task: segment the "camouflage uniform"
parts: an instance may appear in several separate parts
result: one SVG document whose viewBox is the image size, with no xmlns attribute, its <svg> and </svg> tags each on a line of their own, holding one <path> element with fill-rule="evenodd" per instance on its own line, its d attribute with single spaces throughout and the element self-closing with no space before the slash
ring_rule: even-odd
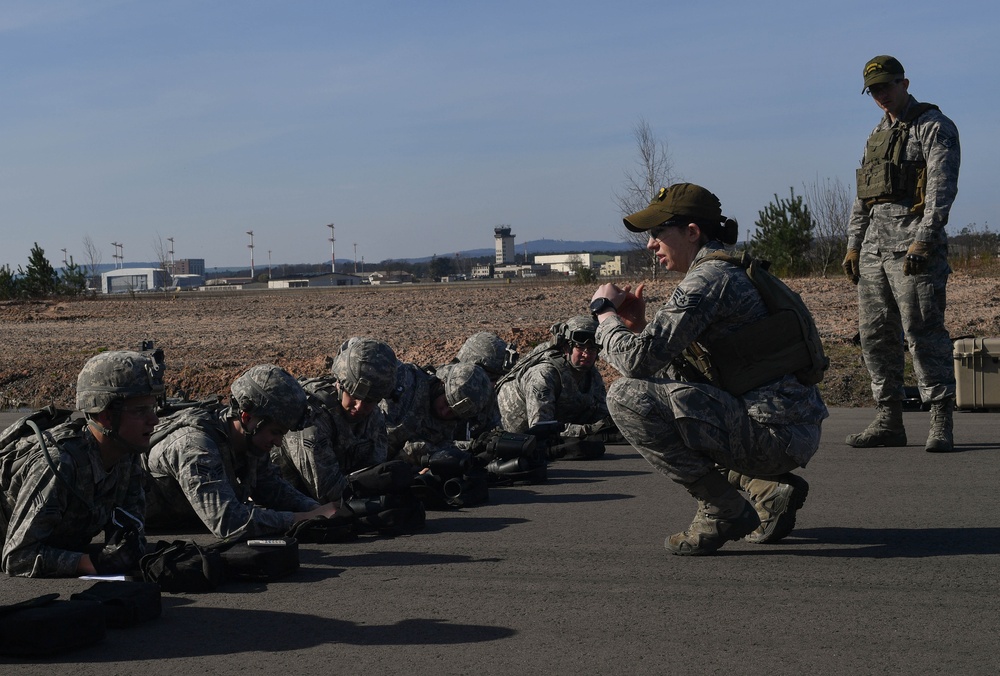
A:
<svg viewBox="0 0 1000 676">
<path fill-rule="evenodd" d="M 926 162 L 926 183 L 924 205 L 918 213 L 910 213 L 914 201 L 911 195 L 897 201 L 867 205 L 864 200 L 856 199 L 850 220 L 848 250 L 860 250 L 859 323 L 864 358 L 872 379 L 872 393 L 877 404 L 903 400 L 904 334 L 909 345 L 921 397 L 924 402 L 936 402 L 955 397 L 955 383 L 951 341 L 944 323 L 947 278 L 951 271 L 947 261 L 947 238 L 945 227 L 956 195 L 960 161 L 958 130 L 951 120 L 934 108 L 919 116 L 910 126 L 905 149 L 905 161 Z M 907 250 L 916 239 L 930 245 L 926 274 L 903 275 L 903 266 Z M 900 123 L 885 115 L 872 133 Z M 910 95 L 908 109 L 918 102 Z"/>
<path fill-rule="evenodd" d="M 284 479 L 268 457 L 235 452 L 229 441 L 230 413 L 224 409 L 203 413 L 199 421 L 190 413 L 189 424 L 180 426 L 154 445 L 146 461 L 148 502 L 147 521 L 150 526 L 167 528 L 200 521 L 218 538 L 244 539 L 285 533 L 294 522 L 294 512 L 308 511 L 318 507 L 317 502 L 298 491 Z"/>
<path fill-rule="evenodd" d="M 304 382 L 303 386 L 310 395 L 310 405 L 313 411 L 312 424 L 304 430 L 291 432 L 285 436 L 280 447 L 271 450 L 272 461 L 280 468 L 285 479 L 299 490 L 322 503 L 340 500 L 348 484 L 347 475 L 354 471 L 385 462 L 387 457 L 388 441 L 384 416 L 378 407 L 361 420 L 352 420 L 339 404 L 339 391 L 335 378 L 322 378 Z"/>
<path fill-rule="evenodd" d="M 489 392 L 488 401 L 481 411 L 473 418 L 461 421 L 455 425 L 455 440 L 460 441 L 471 441 L 483 434 L 502 426 L 502 421 L 495 389 L 491 388 Z M 455 363 L 439 366 L 435 371 L 435 376 L 439 378 L 446 378 L 450 370 L 454 368 Z"/>
<path fill-rule="evenodd" d="M 456 448 L 455 429 L 459 421 L 474 418 L 488 402 L 492 387 L 487 375 L 480 367 L 463 364 L 457 365 L 443 374 L 443 381 L 411 363 L 400 363 L 397 370 L 397 395 L 380 403 L 386 420 L 389 448 L 389 459 L 403 458 L 416 465 L 423 465 L 422 459 L 438 451 Z M 431 414 L 436 389 L 443 383 L 446 397 L 456 414 L 456 419 L 443 420 Z"/>
<path fill-rule="evenodd" d="M 0 508 L 5 538 L 2 557 L 2 569 L 11 576 L 76 576 L 80 559 L 95 536 L 104 531 L 110 522 L 112 510 L 119 506 L 140 517 L 146 511 L 142 488 L 142 474 L 138 456 L 130 455 L 123 458 L 109 470 L 104 469 L 97 443 L 82 420 L 74 420 L 43 432 L 50 455 L 59 473 L 54 473 L 33 435 L 21 441 L 25 452 L 15 451 L 5 456 L 0 470 L 3 498 Z"/>
<path fill-rule="evenodd" d="M 546 342 L 537 346 L 521 360 L 527 364 L 542 355 L 542 360 L 523 369 L 516 369 L 513 377 L 499 385 L 497 397 L 504 429 L 511 432 L 524 433 L 539 423 L 558 421 L 564 425 L 563 436 L 584 436 L 579 430 L 580 426 L 597 422 L 608 416 L 605 384 L 598 370 L 593 368 L 582 371 L 573 368 L 555 342 Z"/>
<path fill-rule="evenodd" d="M 632 333 L 616 315 L 601 322 L 596 335 L 604 358 L 624 375 L 608 391 L 608 406 L 621 434 L 660 472 L 681 484 L 690 485 L 714 470 L 716 464 L 751 476 L 774 476 L 805 465 L 819 447 L 821 421 L 829 415 L 816 386 L 803 386 L 791 374 L 736 397 L 710 384 L 684 381 L 671 363 L 694 341 L 707 343 L 767 316 L 767 310 L 747 274 L 739 267 L 720 261 L 707 261 L 690 270 L 667 301 L 639 334 Z M 714 241 L 703 246 L 694 259 L 694 264 L 722 246 Z"/>
</svg>

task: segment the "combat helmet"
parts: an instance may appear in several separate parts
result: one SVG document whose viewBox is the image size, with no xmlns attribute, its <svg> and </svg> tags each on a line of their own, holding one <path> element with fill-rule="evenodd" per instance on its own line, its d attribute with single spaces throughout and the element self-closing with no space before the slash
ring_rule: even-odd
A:
<svg viewBox="0 0 1000 676">
<path fill-rule="evenodd" d="M 111 406 L 131 397 L 150 396 L 158 396 L 164 392 L 163 372 L 165 366 L 147 354 L 131 351 L 107 351 L 94 356 L 87 361 L 78 375 L 76 397 L 76 406 L 79 411 L 89 414 L 99 413 Z"/>
<path fill-rule="evenodd" d="M 288 430 L 300 430 L 306 425 L 307 400 L 305 391 L 295 378 L 282 368 L 274 365 L 265 364 L 253 366 L 232 383 L 230 408 L 233 415 L 244 411 L 260 418 L 264 418 Z"/>
<path fill-rule="evenodd" d="M 457 354 L 458 362 L 476 365 L 484 369 L 490 376 L 499 377 L 511 369 L 517 361 L 519 355 L 515 346 L 507 343 L 494 333 L 483 331 L 474 334 L 467 339 Z"/>
<path fill-rule="evenodd" d="M 592 344 L 596 344 L 596 332 L 599 324 L 596 319 L 588 315 L 581 315 L 570 318 L 564 322 L 559 322 L 553 325 L 550 330 L 555 337 L 559 346 Z"/>
<path fill-rule="evenodd" d="M 447 403 L 458 418 L 470 418 L 476 416 L 490 401 L 493 385 L 486 373 L 481 367 L 470 364 L 459 363 L 451 365 L 444 374 L 443 381 L 444 391 Z"/>
<path fill-rule="evenodd" d="M 356 399 L 371 401 L 379 401 L 392 395 L 396 387 L 398 361 L 394 352 L 386 343 L 370 338 L 354 337 L 344 344 L 332 364 L 331 371 L 342 389 Z"/>
</svg>

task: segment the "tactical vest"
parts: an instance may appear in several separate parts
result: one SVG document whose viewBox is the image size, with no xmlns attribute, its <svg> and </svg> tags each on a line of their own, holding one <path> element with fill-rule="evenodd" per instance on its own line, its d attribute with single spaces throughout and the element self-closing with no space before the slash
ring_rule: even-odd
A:
<svg viewBox="0 0 1000 676">
<path fill-rule="evenodd" d="M 748 254 L 735 256 L 722 251 L 715 251 L 698 260 L 691 269 L 708 260 L 720 260 L 742 267 L 763 299 L 769 313 L 767 317 L 703 345 L 695 343 L 685 349 L 680 367 L 682 372 L 692 373 L 692 369 L 705 380 L 737 396 L 766 383 L 791 374 L 806 386 L 820 383 L 829 364 L 813 318 L 800 296 L 767 270 L 769 262 L 755 260 Z"/>
<path fill-rule="evenodd" d="M 901 201 L 908 198 L 912 199 L 911 214 L 922 214 L 926 187 L 926 160 L 921 156 L 919 160 L 906 160 L 906 149 L 909 132 L 913 122 L 927 110 L 937 110 L 938 106 L 928 103 L 916 103 L 909 108 L 905 117 L 899 119 L 897 123 L 876 131 L 868 138 L 862 163 L 856 173 L 858 196 L 869 207 L 874 204 Z"/>
</svg>

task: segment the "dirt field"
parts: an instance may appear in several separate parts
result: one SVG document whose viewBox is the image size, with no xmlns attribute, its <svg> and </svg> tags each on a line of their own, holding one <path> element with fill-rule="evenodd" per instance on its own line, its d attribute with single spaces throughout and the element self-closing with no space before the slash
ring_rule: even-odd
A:
<svg viewBox="0 0 1000 676">
<path fill-rule="evenodd" d="M 593 288 L 560 281 L 476 284 L 465 283 L 254 292 L 186 292 L 177 294 L 0 304 L 0 408 L 33 407 L 53 402 L 61 406 L 72 406 L 76 373 L 87 358 L 104 349 L 135 349 L 147 338 L 166 351 L 168 393 L 196 398 L 228 391 L 228 384 L 248 366 L 258 363 L 278 363 L 297 376 L 321 375 L 339 344 L 352 335 L 369 335 L 387 341 L 403 361 L 440 364 L 450 360 L 468 335 L 486 329 L 517 343 L 522 353 L 545 338 L 552 323 L 586 311 Z M 810 279 L 791 280 L 814 313 L 833 365 L 822 387 L 828 404 L 842 406 L 871 405 L 867 376 L 860 363 L 859 350 L 849 342 L 856 332 L 857 305 L 854 287 L 842 278 Z M 948 326 L 952 336 L 1000 336 L 1000 280 L 955 273 L 949 285 Z M 648 285 L 647 296 L 663 301 L 679 279 L 671 275 Z M 609 383 L 618 375 L 601 361 L 601 370 Z"/>
</svg>

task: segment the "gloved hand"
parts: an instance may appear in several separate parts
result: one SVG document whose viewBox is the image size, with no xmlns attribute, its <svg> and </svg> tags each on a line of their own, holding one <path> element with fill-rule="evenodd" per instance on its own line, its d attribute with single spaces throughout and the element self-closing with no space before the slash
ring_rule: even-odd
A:
<svg viewBox="0 0 1000 676">
<path fill-rule="evenodd" d="M 928 258 L 930 251 L 930 246 L 925 242 L 915 240 L 910 245 L 905 256 L 903 268 L 904 275 L 917 275 L 926 272 Z"/>
<path fill-rule="evenodd" d="M 858 283 L 860 276 L 860 251 L 856 249 L 849 249 L 843 261 L 842 266 L 847 276 L 854 284 Z"/>
<path fill-rule="evenodd" d="M 92 560 L 98 574 L 120 573 L 138 569 L 139 562 L 145 552 L 144 530 L 142 520 L 120 507 L 115 507 L 112 513 L 111 522 L 106 530 L 106 540 L 103 548 Z"/>
</svg>

